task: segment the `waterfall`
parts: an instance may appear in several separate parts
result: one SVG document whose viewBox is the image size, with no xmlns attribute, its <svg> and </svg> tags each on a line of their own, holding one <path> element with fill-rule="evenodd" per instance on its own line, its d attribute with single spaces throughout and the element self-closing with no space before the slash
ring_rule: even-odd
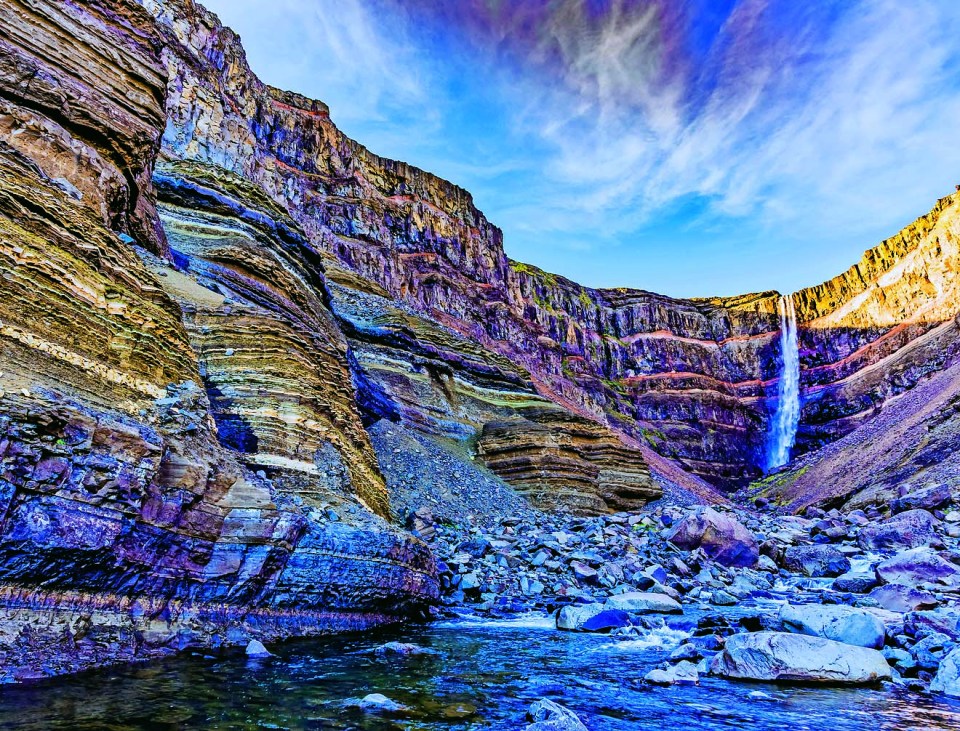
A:
<svg viewBox="0 0 960 731">
<path fill-rule="evenodd" d="M 767 459 L 767 471 L 772 470 L 785 464 L 789 461 L 791 450 L 795 442 L 800 413 L 799 377 L 800 373 L 796 315 L 792 296 L 780 296 L 778 305 L 780 320 L 780 342 L 782 357 L 782 364 L 777 393 L 777 406 L 769 436 Z"/>
</svg>

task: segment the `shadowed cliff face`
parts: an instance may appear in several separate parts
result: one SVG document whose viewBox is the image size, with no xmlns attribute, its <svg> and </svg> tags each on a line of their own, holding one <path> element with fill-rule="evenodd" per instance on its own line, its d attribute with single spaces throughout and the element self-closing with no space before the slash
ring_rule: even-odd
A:
<svg viewBox="0 0 960 731">
<path fill-rule="evenodd" d="M 363 627 L 407 617 L 437 597 L 434 561 L 425 545 L 386 523 L 389 507 L 381 475 L 356 405 L 347 346 L 326 305 L 323 279 L 300 230 L 274 202 L 231 179 L 177 178 L 166 207 L 172 252 L 157 213 L 151 177 L 163 127 L 166 71 L 153 18 L 133 2 L 0 1 L 0 355 L 0 681 L 21 680 L 204 646 Z M 332 505 L 343 520 L 332 521 L 324 509 Z"/>
</svg>

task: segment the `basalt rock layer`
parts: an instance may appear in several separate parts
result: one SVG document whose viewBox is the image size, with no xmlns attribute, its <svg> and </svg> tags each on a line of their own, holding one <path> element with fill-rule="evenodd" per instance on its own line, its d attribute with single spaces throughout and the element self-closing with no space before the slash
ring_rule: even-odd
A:
<svg viewBox="0 0 960 731">
<path fill-rule="evenodd" d="M 16 681 L 207 646 L 363 627 L 408 617 L 433 601 L 438 591 L 434 563 L 427 546 L 385 522 L 390 506 L 358 407 L 347 345 L 327 307 L 323 279 L 300 230 L 274 202 L 229 178 L 211 180 L 172 169 L 164 176 L 169 237 L 182 251 L 173 256 L 156 205 L 152 176 L 164 122 L 166 68 L 160 57 L 162 40 L 153 17 L 134 2 L 0 1 L 0 288 L 0 681 Z"/>
</svg>

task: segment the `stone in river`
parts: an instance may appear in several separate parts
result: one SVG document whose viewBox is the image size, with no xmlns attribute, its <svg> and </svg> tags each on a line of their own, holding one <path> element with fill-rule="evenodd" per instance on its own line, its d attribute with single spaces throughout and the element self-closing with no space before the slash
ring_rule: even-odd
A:
<svg viewBox="0 0 960 731">
<path fill-rule="evenodd" d="M 836 577 L 849 571 L 851 566 L 849 560 L 838 550 L 832 546 L 826 545 L 810 545 L 806 546 L 794 546 L 787 548 L 784 554 L 783 563 L 787 569 L 812 577 Z"/>
<path fill-rule="evenodd" d="M 575 713 L 563 706 L 548 699 L 542 699 L 531 704 L 526 717 L 533 722 L 526 727 L 526 731 L 587 731 L 587 727 L 583 724 Z"/>
<path fill-rule="evenodd" d="M 634 614 L 657 613 L 682 613 L 682 607 L 676 600 L 664 594 L 641 592 L 629 592 L 611 597 L 606 601 L 605 606 L 611 609 L 615 609 Z"/>
<path fill-rule="evenodd" d="M 786 682 L 818 683 L 867 684 L 891 678 L 891 671 L 885 657 L 877 650 L 854 646 L 818 637 L 778 632 L 758 632 L 735 635 L 727 639 L 723 651 L 715 656 L 710 666 L 711 674 L 734 679 Z"/>
<path fill-rule="evenodd" d="M 883 647 L 885 635 L 885 626 L 876 616 L 864 610 L 838 605 L 788 605 L 781 606 L 779 618 L 785 629 L 791 632 L 820 637 L 852 645 L 879 649 Z"/>
</svg>

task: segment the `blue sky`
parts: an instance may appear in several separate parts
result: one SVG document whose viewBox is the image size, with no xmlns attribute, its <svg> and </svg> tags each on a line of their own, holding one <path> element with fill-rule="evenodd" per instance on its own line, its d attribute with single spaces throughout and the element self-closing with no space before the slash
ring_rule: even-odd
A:
<svg viewBox="0 0 960 731">
<path fill-rule="evenodd" d="M 337 126 L 375 152 L 414 164 L 468 188 L 490 220 L 503 228 L 508 255 L 593 286 L 632 286 L 679 296 L 725 295 L 770 289 L 790 292 L 840 273 L 869 248 L 926 212 L 960 180 L 960 1 L 941 0 L 549 0 L 203 0 L 242 36 L 251 66 L 266 82 L 327 101 Z"/>
</svg>

